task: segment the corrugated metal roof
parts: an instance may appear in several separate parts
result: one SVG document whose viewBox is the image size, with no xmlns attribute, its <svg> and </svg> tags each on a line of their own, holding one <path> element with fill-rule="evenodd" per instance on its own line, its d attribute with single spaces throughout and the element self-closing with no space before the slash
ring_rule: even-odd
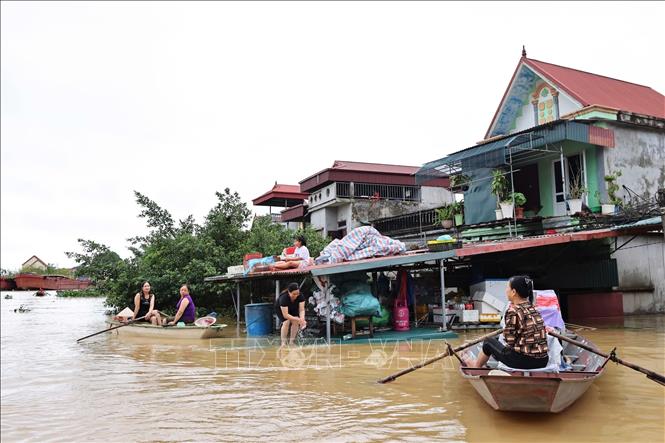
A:
<svg viewBox="0 0 665 443">
<path fill-rule="evenodd" d="M 280 271 L 252 273 L 245 276 L 241 275 L 233 276 L 224 275 L 220 276 L 206 277 L 204 280 L 208 282 L 217 282 L 244 281 L 256 279 L 274 278 L 285 278 L 296 275 L 301 275 L 310 274 L 314 276 L 320 276 L 367 270 L 374 270 L 438 260 L 450 258 L 455 256 L 454 250 L 449 251 L 435 252 L 428 252 L 420 251 L 393 256 L 380 257 L 333 264 L 327 264 L 311 266 L 303 270 L 299 269 L 292 269 Z"/>
<path fill-rule="evenodd" d="M 522 61 L 528 66 L 533 68 L 585 106 L 592 105 L 598 105 L 626 111 L 658 117 L 665 118 L 665 96 L 649 87 L 575 69 L 523 57 Z"/>
<path fill-rule="evenodd" d="M 310 179 L 327 171 L 334 170 L 340 170 L 358 172 L 367 172 L 389 174 L 412 175 L 416 173 L 419 168 L 416 166 L 411 166 L 387 164 L 358 162 L 335 160 L 333 164 L 330 168 L 326 168 L 300 181 L 301 184 Z"/>
<path fill-rule="evenodd" d="M 290 206 L 297 204 L 294 202 L 301 202 L 309 196 L 309 194 L 301 192 L 299 185 L 295 185 L 275 184 L 271 190 L 252 200 L 252 203 L 256 206 L 261 205 L 265 205 L 272 202 L 274 207 L 279 205 L 274 203 L 282 203 L 276 200 L 288 200 Z"/>
</svg>

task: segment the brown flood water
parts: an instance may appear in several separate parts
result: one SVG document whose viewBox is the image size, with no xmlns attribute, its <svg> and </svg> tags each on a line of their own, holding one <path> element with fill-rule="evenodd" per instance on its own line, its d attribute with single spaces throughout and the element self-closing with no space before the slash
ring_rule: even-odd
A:
<svg viewBox="0 0 665 443">
<path fill-rule="evenodd" d="M 387 345 L 382 348 L 372 345 L 309 346 L 279 355 L 275 346 L 256 346 L 244 339 L 234 339 L 235 328 L 228 329 L 228 339 L 198 342 L 164 341 L 150 344 L 109 334 L 76 343 L 76 339 L 106 327 L 102 299 L 35 298 L 28 293 L 12 292 L 13 299 L 5 300 L 2 292 L 1 351 L 1 441 L 285 441 L 402 441 L 517 442 L 521 441 L 602 442 L 665 442 L 665 389 L 636 372 L 610 363 L 607 371 L 581 399 L 561 414 L 523 414 L 495 412 L 458 375 L 452 358 L 422 369 L 384 386 L 374 381 L 443 350 L 442 342 Z M 616 346 L 620 357 L 661 373 L 665 372 L 665 316 L 628 317 L 623 323 L 583 333 L 606 351 Z M 22 304 L 33 309 L 28 314 L 12 312 Z M 465 337 L 450 342 L 460 343 Z"/>
</svg>

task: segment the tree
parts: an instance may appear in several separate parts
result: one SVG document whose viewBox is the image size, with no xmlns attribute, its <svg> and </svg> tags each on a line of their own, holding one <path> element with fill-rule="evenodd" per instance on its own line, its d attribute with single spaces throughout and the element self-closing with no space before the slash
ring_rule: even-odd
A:
<svg viewBox="0 0 665 443">
<path fill-rule="evenodd" d="M 79 239 L 77 240 L 83 252 L 66 252 L 67 257 L 74 259 L 77 264 L 75 272 L 75 276 L 85 276 L 91 279 L 95 284 L 98 290 L 102 293 L 109 289 L 109 285 L 116 280 L 122 269 L 124 263 L 118 254 L 114 252 L 107 246 L 91 240 Z"/>
<path fill-rule="evenodd" d="M 225 296 L 229 288 L 223 284 L 203 282 L 206 277 L 225 273 L 228 266 L 242 263 L 244 253 L 259 251 L 265 255 L 279 254 L 283 248 L 292 244 L 294 235 L 301 234 L 306 237 L 311 256 L 316 257 L 328 241 L 310 227 L 296 232 L 286 229 L 283 225 L 273 224 L 269 216 L 256 218 L 251 228 L 247 229 L 251 212 L 238 193 L 227 188 L 222 192 L 217 192 L 217 204 L 207 214 L 202 225 L 198 225 L 192 215 L 176 223 L 170 213 L 145 195 L 135 191 L 136 201 L 140 208 L 139 217 L 144 218 L 149 232 L 147 236 L 129 238 L 132 256 L 124 260 L 106 246 L 90 240 L 78 240 L 83 252 L 68 252 L 67 256 L 74 259 L 78 263 L 77 275 L 86 275 L 95 281 L 100 292 L 107 295 L 106 304 L 118 308 L 133 307 L 133 298 L 144 281 L 149 281 L 156 296 L 157 309 L 172 313 L 179 296 L 178 289 L 183 284 L 188 284 L 201 314 L 210 309 L 219 311 L 231 301 Z"/>
</svg>

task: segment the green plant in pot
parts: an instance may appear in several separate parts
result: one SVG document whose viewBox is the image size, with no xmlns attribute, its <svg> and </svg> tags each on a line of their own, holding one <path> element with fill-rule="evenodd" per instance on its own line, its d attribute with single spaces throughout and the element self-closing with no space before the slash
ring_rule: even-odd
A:
<svg viewBox="0 0 665 443">
<path fill-rule="evenodd" d="M 495 196 L 497 201 L 496 215 L 497 221 L 505 217 L 505 216 L 502 210 L 501 202 L 505 201 L 508 189 L 509 183 L 504 171 L 500 169 L 496 169 L 492 171 L 492 180 L 490 184 L 490 192 Z M 512 208 L 510 211 L 512 217 Z"/>
<path fill-rule="evenodd" d="M 601 203 L 602 209 L 602 214 L 613 214 L 616 210 L 617 207 L 621 207 L 623 204 L 623 200 L 615 194 L 620 188 L 618 184 L 617 185 L 617 180 L 622 174 L 620 170 L 616 170 L 615 172 L 605 175 L 604 178 L 606 185 L 607 192 L 609 199 L 609 203 Z"/>
<path fill-rule="evenodd" d="M 527 200 L 523 193 L 516 192 L 511 194 L 511 201 L 514 201 L 515 207 L 515 214 L 516 218 L 520 219 L 524 218 L 524 206 Z"/>
<path fill-rule="evenodd" d="M 463 200 L 458 202 L 453 203 L 453 211 L 455 223 L 456 226 L 460 226 L 464 224 L 464 202 Z"/>
<path fill-rule="evenodd" d="M 440 223 L 444 229 L 448 229 L 452 228 L 453 224 L 453 219 L 454 211 L 453 204 L 449 204 L 437 209 L 436 210 L 436 223 Z"/>
</svg>

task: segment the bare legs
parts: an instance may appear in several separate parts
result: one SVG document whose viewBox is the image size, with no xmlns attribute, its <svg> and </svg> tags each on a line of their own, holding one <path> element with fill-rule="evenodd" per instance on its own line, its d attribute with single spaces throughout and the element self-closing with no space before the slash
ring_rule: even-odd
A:
<svg viewBox="0 0 665 443">
<path fill-rule="evenodd" d="M 289 335 L 289 326 L 291 330 L 290 333 L 290 337 L 289 344 L 293 345 L 296 337 L 299 330 L 300 325 L 298 321 L 286 320 L 282 323 L 280 332 L 281 340 L 281 346 L 285 346 L 287 343 L 287 338 Z"/>
<path fill-rule="evenodd" d="M 147 313 L 144 320 L 149 321 L 150 321 L 151 324 L 156 325 L 160 325 L 162 324 L 162 320 L 160 314 L 158 310 L 153 310 Z"/>
<path fill-rule="evenodd" d="M 301 261 L 297 260 L 295 261 L 280 261 L 275 263 L 271 265 L 272 268 L 276 270 L 282 270 L 294 268 L 298 268 L 300 265 Z"/>
<path fill-rule="evenodd" d="M 480 368 L 484 366 L 486 364 L 490 357 L 483 352 L 481 351 L 478 356 L 478 357 L 475 361 L 471 359 L 472 360 L 467 360 L 466 358 L 462 359 L 465 361 L 465 366 L 473 368 Z"/>
</svg>

